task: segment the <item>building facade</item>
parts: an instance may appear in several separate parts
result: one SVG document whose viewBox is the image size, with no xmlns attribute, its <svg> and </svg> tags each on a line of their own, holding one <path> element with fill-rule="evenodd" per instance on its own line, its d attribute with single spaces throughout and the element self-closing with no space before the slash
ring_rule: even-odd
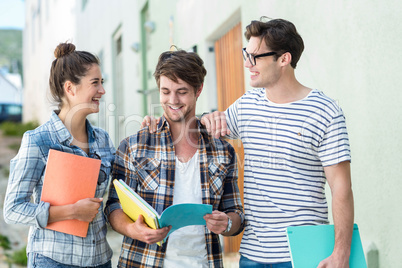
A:
<svg viewBox="0 0 402 268">
<path fill-rule="evenodd" d="M 54 50 L 58 44 L 69 40 L 74 42 L 76 30 L 75 19 L 78 0 L 66 1 L 51 1 L 29 0 L 25 2 L 25 26 L 23 36 L 23 58 L 24 80 L 24 103 L 23 121 L 36 121 L 43 123 L 48 120 L 50 113 L 55 107 L 49 92 L 49 82 L 48 82 L 51 64 L 54 59 Z"/>
</svg>

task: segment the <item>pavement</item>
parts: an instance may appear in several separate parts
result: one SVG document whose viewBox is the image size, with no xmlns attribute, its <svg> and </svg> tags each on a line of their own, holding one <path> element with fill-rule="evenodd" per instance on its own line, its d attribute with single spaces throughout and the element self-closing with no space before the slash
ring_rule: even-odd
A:
<svg viewBox="0 0 402 268">
<path fill-rule="evenodd" d="M 9 169 L 9 163 L 11 159 L 18 153 L 14 150 L 9 148 L 9 145 L 15 144 L 19 144 L 22 138 L 8 137 L 3 137 L 0 132 L 0 207 L 1 211 L 0 216 L 0 234 L 8 237 L 11 243 L 12 250 L 17 250 L 22 248 L 27 245 L 28 227 L 21 225 L 9 225 L 4 222 L 3 213 L 3 206 L 5 194 L 7 186 L 8 173 Z M 2 248 L 0 248 L 0 268 L 8 268 L 9 266 L 5 261 L 5 257 L 4 252 Z M 14 265 L 11 267 L 20 267 L 18 266 Z"/>
<path fill-rule="evenodd" d="M 0 234 L 7 236 L 11 242 L 12 250 L 17 250 L 26 247 L 29 227 L 18 224 L 5 224 L 3 216 L 3 205 L 7 186 L 9 166 L 10 161 L 18 152 L 14 149 L 9 148 L 10 145 L 16 144 L 20 144 L 22 138 L 10 137 L 6 137 L 2 136 L 0 131 L 0 213 Z M 107 239 L 114 253 L 112 260 L 112 267 L 117 267 L 118 260 L 123 236 L 119 234 L 111 229 L 108 230 Z M 224 268 L 237 268 L 239 256 L 237 253 L 224 254 Z M 4 249 L 0 248 L 0 268 L 21 268 L 22 266 L 15 265 L 9 266 L 5 261 Z"/>
</svg>

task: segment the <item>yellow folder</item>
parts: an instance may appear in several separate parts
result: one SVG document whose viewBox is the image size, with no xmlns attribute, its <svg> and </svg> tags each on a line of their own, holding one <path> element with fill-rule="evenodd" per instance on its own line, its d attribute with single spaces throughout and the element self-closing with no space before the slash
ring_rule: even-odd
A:
<svg viewBox="0 0 402 268">
<path fill-rule="evenodd" d="M 161 215 L 156 212 L 154 208 L 150 205 L 134 191 L 122 180 L 114 180 L 113 182 L 123 210 L 134 222 L 138 219 L 139 215 L 143 215 L 145 223 L 151 228 L 155 229 L 169 226 L 173 226 L 167 236 L 167 237 L 174 231 L 185 226 L 194 225 L 207 225 L 203 217 L 204 215 L 212 213 L 212 205 L 203 204 L 185 203 L 172 205 L 165 209 Z M 159 246 L 166 241 L 166 237 L 163 241 L 157 243 Z"/>
<path fill-rule="evenodd" d="M 158 218 L 158 213 L 144 200 L 136 193 L 129 188 L 123 181 L 115 180 L 113 182 L 121 204 L 123 211 L 134 221 L 138 220 L 139 215 L 143 215 L 145 223 L 152 229 L 159 229 Z"/>
</svg>

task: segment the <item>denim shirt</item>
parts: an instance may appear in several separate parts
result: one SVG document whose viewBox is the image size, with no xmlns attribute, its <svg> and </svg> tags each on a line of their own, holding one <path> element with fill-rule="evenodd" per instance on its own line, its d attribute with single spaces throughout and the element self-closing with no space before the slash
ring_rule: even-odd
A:
<svg viewBox="0 0 402 268">
<path fill-rule="evenodd" d="M 71 144 L 73 137 L 64 125 L 55 112 L 53 112 L 49 121 L 34 130 L 25 133 L 18 154 L 10 161 L 10 173 L 4 206 L 4 220 L 10 224 L 22 224 L 30 226 L 27 249 L 27 253 L 38 253 L 64 264 L 79 266 L 96 266 L 108 262 L 112 256 L 112 251 L 106 240 L 107 227 L 102 204 L 95 218 L 89 225 L 87 237 L 83 238 L 51 230 L 45 229 L 48 221 L 50 204 L 40 200 L 44 175 L 49 149 L 54 149 L 83 156 L 101 159 L 101 169 L 96 190 L 95 197 L 103 197 L 108 186 L 112 163 L 114 159 L 115 150 L 107 132 L 99 128 L 94 127 L 86 120 L 86 125 L 88 137 L 89 152 L 88 156 L 81 148 Z"/>
</svg>

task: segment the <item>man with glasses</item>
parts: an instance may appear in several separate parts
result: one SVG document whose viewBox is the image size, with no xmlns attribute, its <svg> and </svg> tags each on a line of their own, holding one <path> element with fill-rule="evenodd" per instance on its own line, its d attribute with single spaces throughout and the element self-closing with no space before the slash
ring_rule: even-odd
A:
<svg viewBox="0 0 402 268">
<path fill-rule="evenodd" d="M 149 228 L 140 217 L 134 222 L 122 211 L 114 188 L 112 184 L 105 212 L 113 228 L 124 236 L 123 244 L 118 267 L 223 267 L 221 246 L 219 239 L 220 234 L 227 236 L 239 234 L 243 230 L 244 216 L 237 181 L 237 163 L 234 149 L 229 143 L 220 139 L 213 139 L 195 116 L 196 102 L 202 91 L 204 78 L 206 74 L 202 59 L 195 53 L 180 50 L 161 53 L 154 75 L 160 92 L 160 100 L 164 113 L 155 132 L 151 134 L 147 127 L 122 141 L 116 153 L 116 158 L 113 169 L 113 178 L 123 180 L 161 214 L 169 205 L 183 203 L 200 203 L 213 205 L 213 212 L 204 216 L 206 226 L 189 226 L 178 229 L 169 235 L 167 242 L 158 247 L 156 243 L 164 239 L 169 231 L 168 227 L 155 230 Z"/>
<path fill-rule="evenodd" d="M 234 139 L 241 139 L 244 147 L 244 204 L 246 219 L 246 225 L 240 249 L 241 256 L 240 267 L 291 267 L 290 258 L 285 229 L 290 226 L 328 224 L 328 211 L 325 194 L 325 184 L 327 180 L 332 192 L 332 212 L 335 228 L 335 245 L 332 255 L 322 261 L 318 267 L 349 267 L 350 246 L 353 229 L 354 209 L 350 170 L 350 150 L 344 115 L 337 103 L 316 89 L 311 89 L 296 81 L 294 70 L 304 48 L 303 40 L 292 23 L 281 18 L 268 21 L 253 21 L 246 28 L 245 35 L 249 43 L 242 51 L 246 67 L 250 72 L 250 84 L 254 89 L 248 91 L 224 112 L 215 112 L 203 116 L 201 121 L 216 138 L 222 135 Z"/>
</svg>

